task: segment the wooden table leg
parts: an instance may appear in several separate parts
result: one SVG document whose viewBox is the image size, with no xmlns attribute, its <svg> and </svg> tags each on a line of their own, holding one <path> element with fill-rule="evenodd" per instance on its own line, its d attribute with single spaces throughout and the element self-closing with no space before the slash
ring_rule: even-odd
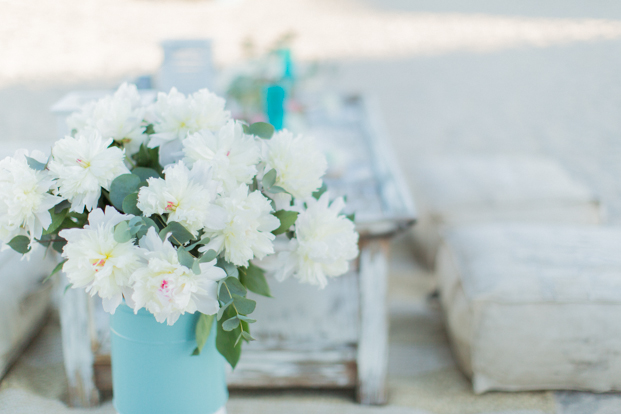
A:
<svg viewBox="0 0 621 414">
<path fill-rule="evenodd" d="M 94 372 L 93 367 L 94 357 L 91 342 L 91 334 L 89 326 L 89 297 L 83 289 L 68 289 L 65 293 L 64 291 L 69 282 L 63 273 L 59 287 L 60 291 L 60 316 L 64 362 L 69 388 L 69 405 L 77 407 L 90 407 L 99 404 L 99 393 L 94 382 Z"/>
<path fill-rule="evenodd" d="M 387 262 L 389 243 L 386 239 L 371 239 L 361 244 L 360 263 L 360 333 L 357 358 L 358 380 L 357 399 L 362 404 L 369 404 L 378 405 L 387 403 L 386 383 L 388 356 L 388 320 L 386 299 L 388 266 Z"/>
</svg>

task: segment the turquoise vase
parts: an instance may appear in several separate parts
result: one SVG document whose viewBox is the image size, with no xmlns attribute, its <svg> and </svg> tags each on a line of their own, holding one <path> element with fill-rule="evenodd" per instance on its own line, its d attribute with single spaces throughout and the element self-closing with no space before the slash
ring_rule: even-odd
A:
<svg viewBox="0 0 621 414">
<path fill-rule="evenodd" d="M 196 346 L 195 329 L 199 314 L 185 314 L 172 326 L 157 322 L 152 314 L 143 309 L 136 314 L 123 303 L 111 317 L 111 353 L 113 388 L 113 404 L 118 414 L 218 414 L 225 413 L 225 407 L 228 397 L 225 375 L 225 360 L 217 351 L 215 343 L 215 325 L 200 355 L 195 357 L 191 355 Z"/>
</svg>

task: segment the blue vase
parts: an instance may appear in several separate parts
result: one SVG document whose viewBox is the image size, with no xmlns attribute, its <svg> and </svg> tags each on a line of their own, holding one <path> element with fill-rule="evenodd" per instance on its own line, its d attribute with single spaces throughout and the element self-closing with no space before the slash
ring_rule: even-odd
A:
<svg viewBox="0 0 621 414">
<path fill-rule="evenodd" d="M 216 332 L 215 325 L 199 357 L 191 355 L 196 346 L 195 329 L 199 314 L 185 314 L 172 326 L 162 323 L 158 323 L 153 315 L 143 308 L 136 315 L 131 308 L 122 303 L 111 317 L 111 353 L 113 388 L 113 404 L 118 414 L 206 414 L 225 413 L 225 405 L 228 398 L 225 375 L 225 360 L 216 349 L 215 340 Z"/>
</svg>

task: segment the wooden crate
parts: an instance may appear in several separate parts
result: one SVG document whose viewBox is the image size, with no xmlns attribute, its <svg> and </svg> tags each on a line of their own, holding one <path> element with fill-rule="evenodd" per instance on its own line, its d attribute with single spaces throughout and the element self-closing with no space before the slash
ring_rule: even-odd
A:
<svg viewBox="0 0 621 414">
<path fill-rule="evenodd" d="M 415 215 L 413 204 L 384 131 L 377 105 L 370 98 L 350 97 L 342 100 L 339 110 L 328 112 L 319 105 L 309 105 L 307 130 L 334 154 L 340 152 L 350 158 L 345 168 L 330 171 L 327 180 L 333 195 L 343 194 L 348 196 L 348 208 L 356 212 L 356 225 L 360 235 L 360 257 L 352 264 L 350 273 L 331 280 L 324 290 L 289 280 L 282 283 L 270 280 L 274 298 L 252 297 L 257 300 L 257 309 L 253 315 L 258 321 L 253 327 L 253 334 L 258 340 L 244 346 L 242 358 L 235 371 L 228 376 L 229 387 L 238 388 L 301 387 L 334 388 L 356 388 L 359 401 L 364 404 L 382 404 L 386 402 L 386 377 L 388 353 L 388 320 L 386 304 L 386 283 L 388 267 L 389 240 L 398 232 L 406 229 L 414 223 Z M 100 302 L 77 290 L 69 290 L 61 305 L 61 319 L 66 368 L 70 387 L 70 403 L 77 406 L 89 406 L 98 403 L 100 390 L 112 390 L 109 348 L 108 315 L 104 313 Z M 71 102 L 82 101 L 74 92 L 72 99 L 67 98 L 53 108 L 60 119 L 67 117 Z"/>
</svg>

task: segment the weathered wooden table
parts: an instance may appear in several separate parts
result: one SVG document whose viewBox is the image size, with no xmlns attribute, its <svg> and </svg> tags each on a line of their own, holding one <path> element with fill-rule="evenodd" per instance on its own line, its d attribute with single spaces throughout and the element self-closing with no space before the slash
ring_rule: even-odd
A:
<svg viewBox="0 0 621 414">
<path fill-rule="evenodd" d="M 360 255 L 348 274 L 331 280 L 323 291 L 290 279 L 281 284 L 274 280 L 270 283 L 274 299 L 257 297 L 256 323 L 253 327 L 253 334 L 258 340 L 246 345 L 239 365 L 228 377 L 229 386 L 237 388 L 305 387 L 328 388 L 357 388 L 357 399 L 364 404 L 382 404 L 386 402 L 386 380 L 388 353 L 388 326 L 386 291 L 390 239 L 397 233 L 410 227 L 415 222 L 415 211 L 408 189 L 398 168 L 376 104 L 371 99 L 360 97 L 347 97 L 337 109 L 329 111 L 319 105 L 311 106 L 306 117 L 308 133 L 315 136 L 328 153 L 330 159 L 337 160 L 327 179 L 333 195 L 347 195 L 349 210 L 356 212 L 356 225 L 360 235 Z M 99 302 L 79 290 L 69 290 L 61 304 L 61 320 L 65 363 L 70 389 L 70 402 L 74 405 L 88 406 L 98 403 L 99 391 L 111 389 L 108 319 Z M 67 133 L 60 122 L 86 100 L 95 98 L 98 93 L 71 93 L 51 109 L 59 118 L 59 133 Z M 144 99 L 152 99 L 152 93 L 147 91 Z"/>
</svg>

